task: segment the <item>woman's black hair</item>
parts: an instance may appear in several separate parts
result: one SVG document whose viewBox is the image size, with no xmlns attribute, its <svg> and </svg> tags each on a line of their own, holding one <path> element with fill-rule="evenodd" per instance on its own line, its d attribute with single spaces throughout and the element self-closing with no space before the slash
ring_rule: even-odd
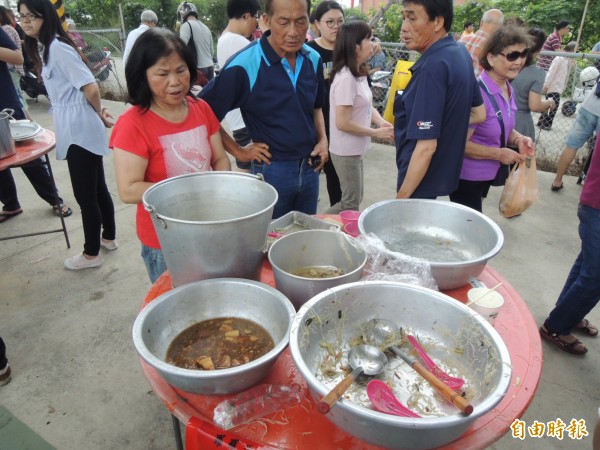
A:
<svg viewBox="0 0 600 450">
<path fill-rule="evenodd" d="M 538 28 L 530 28 L 527 32 L 531 39 L 531 46 L 527 58 L 525 62 L 525 67 L 534 63 L 534 55 L 539 52 L 542 48 L 546 39 L 546 35 L 544 31 Z"/>
<path fill-rule="evenodd" d="M 326 0 L 319 3 L 312 14 L 314 17 L 311 22 L 311 23 L 315 21 L 320 21 L 323 16 L 329 11 L 333 9 L 339 10 L 344 16 L 344 11 L 342 7 L 339 3 L 335 1 Z"/>
<path fill-rule="evenodd" d="M 363 20 L 349 20 L 342 25 L 338 32 L 334 49 L 331 77 L 332 83 L 336 73 L 341 71 L 344 66 L 347 66 L 352 74 L 356 77 L 368 75 L 368 68 L 365 62 L 359 66 L 357 58 L 356 46 L 360 44 L 363 40 L 372 36 L 372 31 L 369 25 Z"/>
<path fill-rule="evenodd" d="M 0 6 L 0 26 L 5 25 L 11 25 L 11 21 L 7 11 L 7 8 L 3 6 Z"/>
<path fill-rule="evenodd" d="M 42 64 L 47 64 L 49 61 L 49 51 L 50 45 L 55 38 L 64 43 L 70 46 L 77 52 L 77 47 L 63 28 L 62 23 L 53 4 L 48 0 L 18 0 L 17 7 L 20 12 L 21 6 L 25 6 L 34 16 L 43 20 L 37 39 L 29 36 L 25 36 L 24 43 L 25 51 L 30 57 L 37 69 L 41 69 Z M 44 46 L 42 59 L 40 59 L 38 48 L 38 41 Z"/>
<path fill-rule="evenodd" d="M 169 30 L 156 28 L 151 28 L 140 35 L 133 46 L 125 68 L 125 74 L 128 91 L 127 102 L 140 107 L 145 111 L 149 109 L 154 99 L 148 81 L 146 71 L 156 64 L 158 60 L 174 53 L 178 54 L 187 65 L 190 75 L 190 88 L 196 80 L 196 66 L 193 55 L 189 49 L 179 37 Z"/>
</svg>

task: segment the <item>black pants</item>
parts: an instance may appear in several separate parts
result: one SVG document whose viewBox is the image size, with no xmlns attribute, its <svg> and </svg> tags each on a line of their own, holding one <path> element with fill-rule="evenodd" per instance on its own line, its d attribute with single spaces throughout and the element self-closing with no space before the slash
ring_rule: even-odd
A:
<svg viewBox="0 0 600 450">
<path fill-rule="evenodd" d="M 77 145 L 72 145 L 68 147 L 67 159 L 71 182 L 75 198 L 81 210 L 85 242 L 84 247 L 84 254 L 91 256 L 95 256 L 99 254 L 101 233 L 104 240 L 115 240 L 116 230 L 114 211 L 114 205 L 106 184 L 104 173 L 102 156 L 96 155 Z"/>
<path fill-rule="evenodd" d="M 331 157 L 325 164 L 323 169 L 325 173 L 326 177 L 327 190 L 329 195 L 330 207 L 340 202 L 342 197 L 342 193 L 340 185 L 340 181 L 332 161 Z"/>
<path fill-rule="evenodd" d="M 546 99 L 553 99 L 557 106 L 557 108 L 549 112 L 543 112 L 540 117 L 538 121 L 538 126 L 544 129 L 544 128 L 548 129 L 552 127 L 553 121 L 557 111 L 558 111 L 558 107 L 560 100 L 560 93 L 554 92 L 546 94 Z"/>
<path fill-rule="evenodd" d="M 7 362 L 6 353 L 6 347 L 4 342 L 2 338 L 0 336 L 0 370 L 4 369 L 6 367 L 8 360 Z"/>
<path fill-rule="evenodd" d="M 52 181 L 45 163 L 43 159 L 40 158 L 21 167 L 21 168 L 40 197 L 52 206 L 55 206 L 55 195 L 59 193 L 53 188 Z M 10 169 L 0 171 L 0 201 L 3 205 L 3 210 L 8 211 L 13 211 L 21 207 L 18 198 L 16 185 Z M 61 205 L 64 201 L 59 197 Z"/>
<path fill-rule="evenodd" d="M 486 197 L 492 182 L 492 180 L 486 181 L 473 181 L 460 179 L 458 189 L 449 195 L 450 199 L 453 202 L 467 206 L 477 211 L 482 212 L 482 199 Z"/>
<path fill-rule="evenodd" d="M 198 68 L 198 70 L 202 71 L 209 81 L 213 79 L 214 77 L 214 66 L 208 66 L 210 67 Z"/>
</svg>

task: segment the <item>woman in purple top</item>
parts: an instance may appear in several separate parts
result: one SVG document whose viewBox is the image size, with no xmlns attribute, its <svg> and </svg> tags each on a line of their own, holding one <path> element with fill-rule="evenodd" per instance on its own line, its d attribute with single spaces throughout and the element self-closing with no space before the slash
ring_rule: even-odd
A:
<svg viewBox="0 0 600 450">
<path fill-rule="evenodd" d="M 590 323 L 585 317 L 596 305 L 600 298 L 600 139 L 598 139 L 595 148 L 580 199 L 578 214 L 580 220 L 579 231 L 581 242 L 581 250 L 569 274 L 562 291 L 559 296 L 555 307 L 551 312 L 540 329 L 541 337 L 564 351 L 578 355 L 586 354 L 587 348 L 571 333 L 576 332 L 593 337 L 598 336 L 598 328 Z"/>
<path fill-rule="evenodd" d="M 493 33 L 481 50 L 480 63 L 484 70 L 478 79 L 486 111 L 486 121 L 470 127 L 458 189 L 449 196 L 451 201 L 468 206 L 480 212 L 482 211 L 482 198 L 485 198 L 502 164 L 514 164 L 525 160 L 526 156 L 534 154 L 535 149 L 533 141 L 515 130 L 515 116 L 517 108 L 510 82 L 521 70 L 528 53 L 529 38 L 522 28 L 504 27 Z M 518 153 L 508 148 L 508 146 L 518 147 Z"/>
</svg>

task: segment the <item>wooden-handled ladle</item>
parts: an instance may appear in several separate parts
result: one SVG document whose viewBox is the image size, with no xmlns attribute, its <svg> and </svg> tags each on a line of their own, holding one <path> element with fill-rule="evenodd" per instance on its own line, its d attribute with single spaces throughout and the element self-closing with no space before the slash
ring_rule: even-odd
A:
<svg viewBox="0 0 600 450">
<path fill-rule="evenodd" d="M 386 355 L 379 348 L 369 345 L 359 345 L 351 348 L 348 354 L 348 361 L 353 370 L 338 383 L 317 405 L 318 411 L 324 414 L 328 413 L 333 405 L 337 402 L 360 374 L 364 372 L 365 375 L 378 375 L 384 370 L 388 362 Z"/>
</svg>

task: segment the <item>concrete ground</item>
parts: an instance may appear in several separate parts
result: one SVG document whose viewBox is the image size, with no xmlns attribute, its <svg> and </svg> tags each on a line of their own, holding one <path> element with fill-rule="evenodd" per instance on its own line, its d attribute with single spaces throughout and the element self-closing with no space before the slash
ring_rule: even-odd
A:
<svg viewBox="0 0 600 450">
<path fill-rule="evenodd" d="M 151 390 L 143 375 L 131 338 L 131 327 L 143 298 L 150 287 L 135 233 L 135 206 L 123 204 L 117 196 L 111 157 L 105 159 L 106 176 L 115 201 L 119 248 L 116 252 L 104 253 L 105 261 L 102 267 L 73 273 L 63 268 L 64 259 L 82 250 L 83 236 L 80 215 L 70 187 L 66 162 L 55 160 L 52 154 L 52 165 L 61 194 L 75 212 L 67 221 L 72 248 L 67 250 L 62 234 L 50 234 L 0 242 L 0 334 L 6 342 L 13 375 L 11 383 L 0 388 L 0 404 L 57 449 L 171 449 L 175 446 L 169 413 Z M 549 190 L 553 174 L 539 172 L 540 200 L 520 217 L 509 220 L 500 217 L 497 206 L 501 189 L 492 189 L 483 211 L 500 225 L 505 235 L 505 247 L 491 263 L 521 295 L 538 323 L 542 321 L 555 302 L 580 246 L 576 209 L 581 189 L 572 177 L 565 178 L 565 188 L 557 194 Z M 597 371 L 600 361 L 599 339 L 581 337 L 590 350 L 586 357 L 575 357 L 544 344 L 544 368 L 537 392 L 523 419 L 529 427 L 535 421 L 546 423 L 560 418 L 567 424 L 573 419 L 585 421 L 590 436 L 580 441 L 566 437 L 561 440 L 552 437 L 515 439 L 508 434 L 490 448 L 497 450 L 520 449 L 589 449 L 600 400 Z M 59 220 L 36 194 L 19 168 L 14 172 L 24 213 L 0 225 L 0 237 L 47 228 L 58 228 Z M 365 159 L 366 178 L 364 208 L 375 202 L 394 197 L 396 173 L 393 147 L 375 144 Z M 42 97 L 38 103 L 30 102 L 31 114 L 43 126 L 53 129 L 47 100 Z M 113 114 L 117 115 L 125 109 L 121 103 L 105 102 Z M 324 176 L 319 211 L 328 207 Z M 588 316 L 591 321 L 600 324 L 600 310 L 596 309 Z M 1 450 L 20 450 L 7 447 L 0 441 Z"/>
</svg>

